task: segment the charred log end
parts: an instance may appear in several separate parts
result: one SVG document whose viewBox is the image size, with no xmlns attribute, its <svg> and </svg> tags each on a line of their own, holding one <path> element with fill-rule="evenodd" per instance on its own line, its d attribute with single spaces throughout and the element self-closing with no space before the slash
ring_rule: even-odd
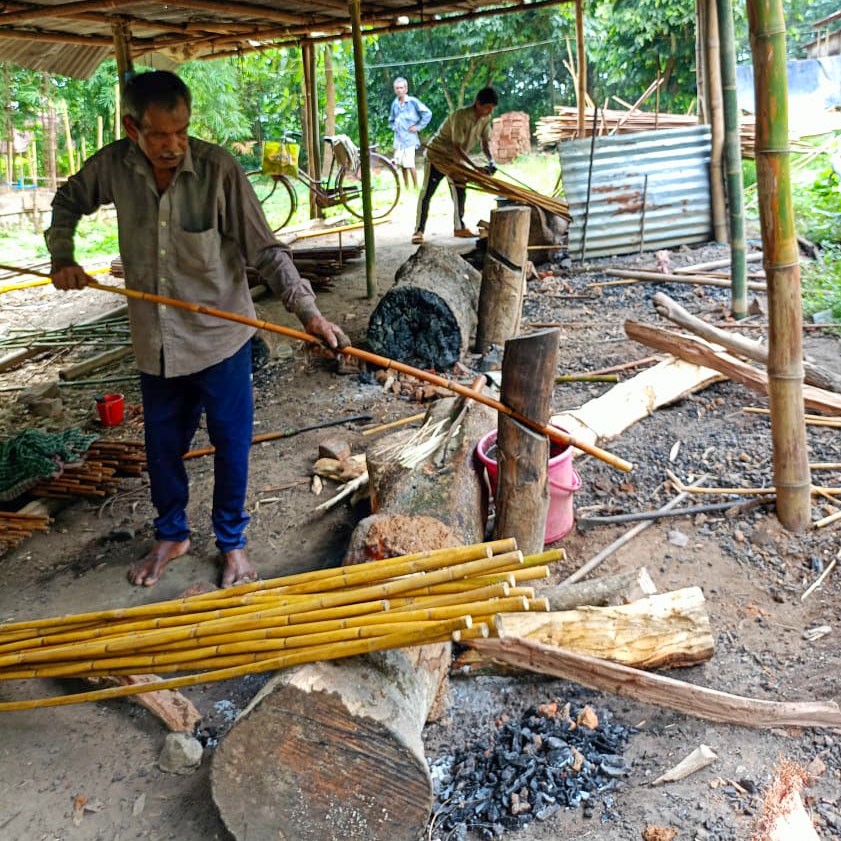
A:
<svg viewBox="0 0 841 841">
<path fill-rule="evenodd" d="M 308 691 L 289 686 L 266 697 L 261 704 L 273 707 L 272 714 L 239 721 L 236 739 L 228 738 L 220 744 L 213 764 L 212 793 L 227 828 L 236 839 L 269 838 L 290 841 L 344 841 L 355 838 L 370 841 L 388 841 L 421 836 L 433 804 L 426 765 L 381 722 L 351 712 L 336 692 Z"/>
<path fill-rule="evenodd" d="M 446 370 L 459 360 L 463 342 L 462 331 L 451 309 L 443 299 L 431 291 L 414 287 L 392 289 L 388 295 L 383 297 L 371 316 L 368 331 L 368 339 L 373 350 L 377 353 L 423 369 Z"/>
</svg>

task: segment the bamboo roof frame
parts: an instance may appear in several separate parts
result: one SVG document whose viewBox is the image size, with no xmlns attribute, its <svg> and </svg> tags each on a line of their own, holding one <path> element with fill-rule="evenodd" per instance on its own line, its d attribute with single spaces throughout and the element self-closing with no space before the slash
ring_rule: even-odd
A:
<svg viewBox="0 0 841 841">
<path fill-rule="evenodd" d="M 114 54 L 113 24 L 128 25 L 131 31 L 131 54 L 135 58 L 161 51 L 177 60 L 222 58 L 267 49 L 351 38 L 354 24 L 348 0 L 293 0 L 258 2 L 240 0 L 82 0 L 55 3 L 37 0 L 31 3 L 7 2 L 0 13 L 0 59 L 63 75 L 86 77 L 100 61 Z M 363 36 L 444 25 L 479 17 L 540 9 L 573 0 L 419 0 L 361 0 L 360 15 Z M 42 44 L 60 44 L 72 49 L 45 56 Z M 80 58 L 82 48 L 94 48 L 95 52 Z"/>
</svg>

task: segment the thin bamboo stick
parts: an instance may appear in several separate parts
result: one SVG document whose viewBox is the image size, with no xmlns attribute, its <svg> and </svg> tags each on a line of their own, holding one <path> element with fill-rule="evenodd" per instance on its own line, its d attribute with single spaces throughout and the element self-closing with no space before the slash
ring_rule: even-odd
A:
<svg viewBox="0 0 841 841">
<path fill-rule="evenodd" d="M 552 426 L 524 417 L 504 404 L 470 388 L 426 371 L 347 345 L 341 352 L 381 367 L 407 373 L 421 380 L 437 385 L 486 405 L 523 423 L 548 437 L 555 442 L 582 450 L 619 469 L 629 472 L 634 468 L 631 463 L 592 444 L 575 440 L 573 436 Z M 87 286 L 95 289 L 190 311 L 249 325 L 264 330 L 281 334 L 307 342 L 322 345 L 317 337 L 299 330 L 180 300 L 90 281 Z"/>
</svg>

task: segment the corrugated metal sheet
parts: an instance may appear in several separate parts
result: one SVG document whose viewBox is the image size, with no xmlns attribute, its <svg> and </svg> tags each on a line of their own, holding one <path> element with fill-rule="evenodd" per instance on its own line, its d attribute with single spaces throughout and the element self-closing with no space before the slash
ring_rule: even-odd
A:
<svg viewBox="0 0 841 841">
<path fill-rule="evenodd" d="M 589 207 L 587 211 L 587 187 L 591 138 L 559 144 L 563 186 L 573 219 L 569 229 L 569 254 L 574 259 L 581 259 L 584 222 L 587 217 L 585 258 L 632 253 L 649 250 L 707 241 L 712 238 L 709 168 L 711 143 L 709 126 L 651 131 L 611 137 L 596 137 Z"/>
<path fill-rule="evenodd" d="M 90 77 L 99 65 L 112 51 L 107 47 L 82 46 L 73 44 L 47 43 L 39 41 L 0 39 L 0 61 L 13 63 L 31 70 L 48 72 L 85 80 Z"/>
</svg>

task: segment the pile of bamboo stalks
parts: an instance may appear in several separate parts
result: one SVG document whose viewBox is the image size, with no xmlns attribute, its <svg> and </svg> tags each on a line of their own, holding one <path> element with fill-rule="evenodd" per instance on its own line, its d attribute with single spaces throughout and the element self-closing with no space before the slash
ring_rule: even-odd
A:
<svg viewBox="0 0 841 841">
<path fill-rule="evenodd" d="M 599 109 L 597 131 L 599 135 L 621 134 L 663 129 L 690 127 L 698 124 L 698 116 L 635 110 Z M 563 106 L 556 106 L 554 115 L 548 115 L 540 118 L 537 123 L 535 134 L 539 147 L 549 146 L 561 141 L 578 138 L 578 108 Z M 752 159 L 754 155 L 755 137 L 755 118 L 750 115 L 741 118 L 740 133 L 742 157 Z M 590 136 L 593 130 L 594 108 L 586 108 L 586 136 Z M 804 144 L 798 144 L 796 136 L 791 139 L 796 146 L 792 151 L 807 151 L 813 148 Z"/>
<path fill-rule="evenodd" d="M 549 609 L 546 599 L 535 599 L 533 590 L 520 582 L 548 577 L 547 564 L 564 558 L 561 549 L 523 558 L 512 538 L 485 543 L 425 552 L 345 567 L 321 570 L 236 586 L 187 598 L 148 605 L 0 625 L 0 680 L 58 677 L 84 678 L 145 672 L 192 673 L 150 684 L 123 686 L 57 697 L 0 703 L 0 711 L 71 704 L 221 680 L 252 673 L 395 648 L 489 636 L 495 630 L 494 617 L 503 612 Z"/>
<path fill-rule="evenodd" d="M 50 517 L 44 516 L 3 511 L 0 514 L 0 550 L 8 550 L 15 547 L 19 543 L 29 537 L 35 531 L 47 531 L 50 523 Z"/>
<path fill-rule="evenodd" d="M 30 494 L 44 498 L 101 498 L 116 492 L 121 476 L 139 476 L 146 468 L 145 448 L 143 442 L 98 439 L 87 450 L 82 461 L 77 464 L 67 465 L 58 477 L 43 480 L 28 490 Z"/>
<path fill-rule="evenodd" d="M 539 207 L 548 212 L 568 220 L 571 219 L 567 203 L 557 198 L 543 195 L 525 186 L 519 186 L 501 178 L 492 176 L 466 158 L 461 163 L 436 154 L 431 150 L 427 150 L 430 163 L 458 184 L 466 184 L 487 193 L 505 198 L 530 206 Z"/>
</svg>

